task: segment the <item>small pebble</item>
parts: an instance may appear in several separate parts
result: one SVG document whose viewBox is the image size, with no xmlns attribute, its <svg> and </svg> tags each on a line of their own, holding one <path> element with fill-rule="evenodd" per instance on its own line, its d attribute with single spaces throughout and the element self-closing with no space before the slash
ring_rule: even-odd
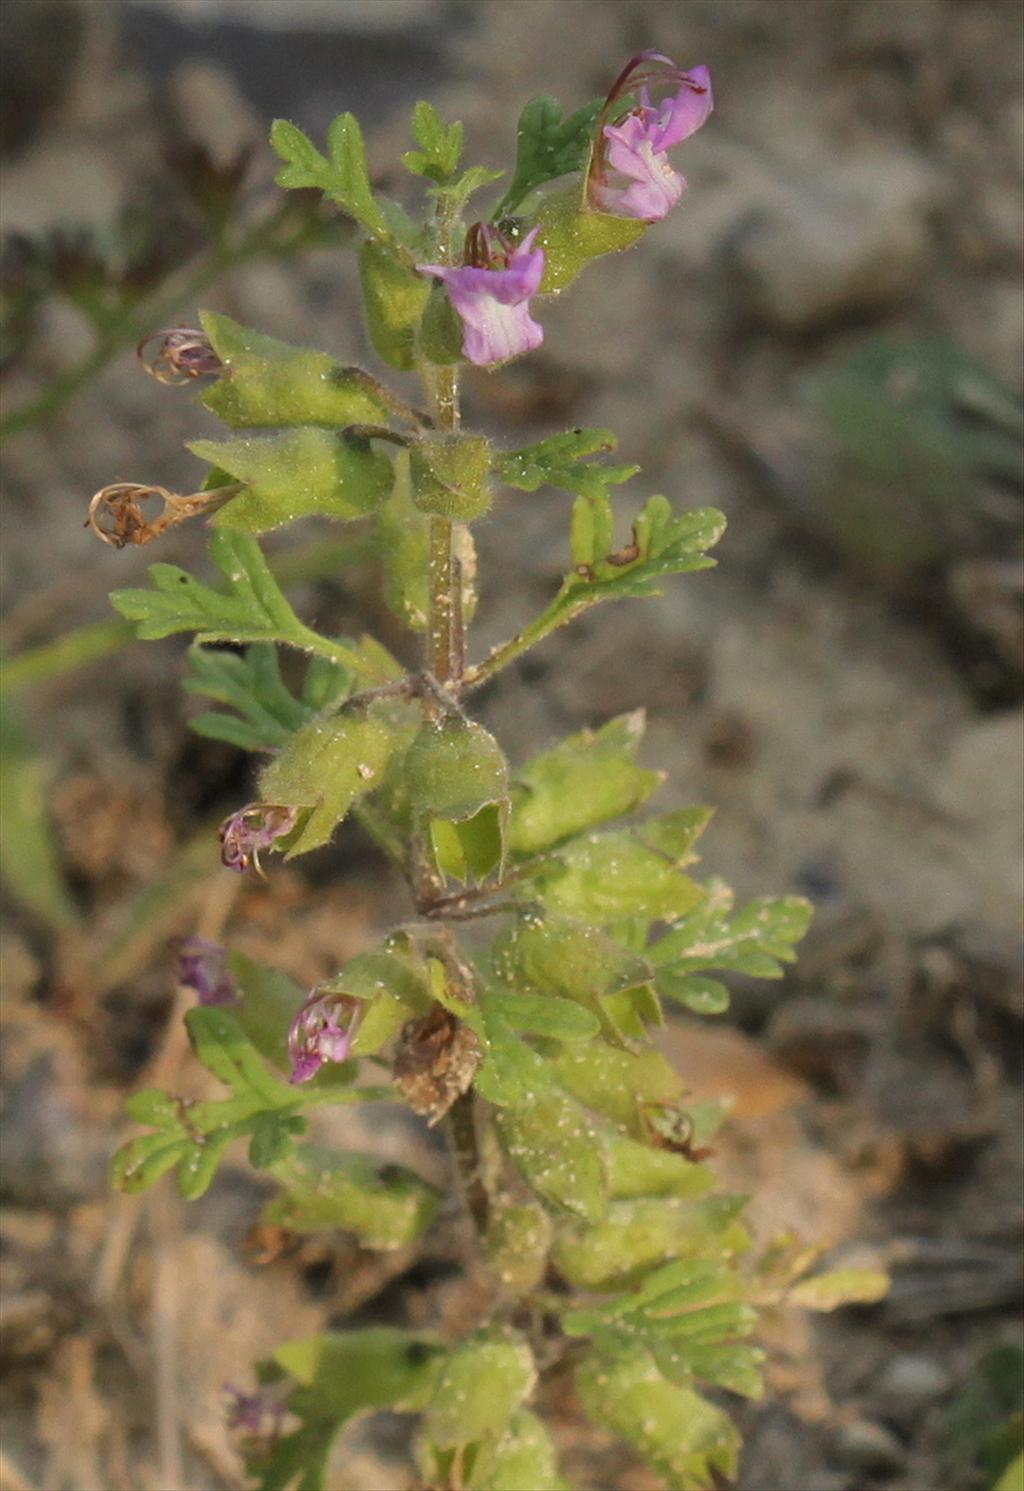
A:
<svg viewBox="0 0 1024 1491">
<path fill-rule="evenodd" d="M 905 1462 L 905 1450 L 897 1437 L 882 1425 L 866 1420 L 858 1420 L 840 1427 L 835 1440 L 835 1451 L 840 1463 L 851 1468 L 872 1473 L 888 1472 L 900 1469 Z"/>
<path fill-rule="evenodd" d="M 941 1397 L 950 1389 L 951 1381 L 948 1373 L 934 1359 L 924 1355 L 907 1353 L 894 1357 L 881 1376 L 877 1389 L 879 1401 L 887 1407 L 915 1409 Z"/>
</svg>

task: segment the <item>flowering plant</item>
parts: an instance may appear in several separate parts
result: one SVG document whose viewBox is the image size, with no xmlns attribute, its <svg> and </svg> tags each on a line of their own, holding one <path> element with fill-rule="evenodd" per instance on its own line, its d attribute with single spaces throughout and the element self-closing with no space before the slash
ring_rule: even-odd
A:
<svg viewBox="0 0 1024 1491">
<path fill-rule="evenodd" d="M 296 1233 L 342 1227 L 374 1249 L 412 1244 L 440 1220 L 442 1195 L 413 1171 L 307 1141 L 313 1110 L 337 1104 L 402 1103 L 448 1132 L 454 1171 L 488 1276 L 478 1321 L 458 1340 L 438 1329 L 348 1329 L 283 1344 L 231 1410 L 252 1474 L 264 1491 L 323 1488 L 335 1436 L 355 1415 L 382 1408 L 423 1413 L 415 1447 L 424 1485 L 462 1491 L 540 1491 L 567 1486 L 547 1418 L 570 1376 L 583 1412 L 622 1437 L 675 1488 L 723 1487 L 737 1470 L 738 1431 L 705 1387 L 756 1398 L 762 1391 L 756 1308 L 789 1295 L 809 1305 L 878 1294 L 875 1275 L 800 1279 L 814 1253 L 786 1242 L 748 1263 L 742 1198 L 717 1193 L 706 1145 L 722 1115 L 693 1101 L 652 1038 L 667 1003 L 712 1016 L 729 1004 L 722 972 L 778 978 L 810 918 L 801 898 L 761 899 L 737 910 L 724 884 L 690 876 L 707 808 L 641 815 L 663 777 L 637 762 L 644 720 L 635 713 L 573 736 L 514 766 L 470 710 L 475 691 L 556 629 L 597 603 L 656 595 L 666 576 L 707 569 L 725 522 L 713 509 L 676 513 L 660 494 L 645 503 L 625 544 L 617 537 L 611 490 L 639 469 L 604 460 L 616 444 L 609 431 L 578 429 L 504 452 L 460 427 L 459 364 L 498 365 L 541 344 L 533 302 L 570 282 L 593 259 L 628 247 L 677 203 L 685 185 L 667 155 L 709 117 L 710 76 L 648 51 L 627 64 L 607 96 L 564 118 L 553 99 L 533 100 L 521 117 L 510 186 L 490 211 L 469 224 L 468 202 L 497 178 L 484 168 L 460 169 L 464 132 L 418 104 L 405 167 L 428 184 L 424 223 L 372 190 L 359 125 L 346 113 L 331 125 L 326 156 L 286 121 L 272 129 L 284 187 L 319 189 L 355 222 L 369 338 L 384 364 L 420 374 L 427 412 L 412 407 L 372 374 L 202 312 L 199 327 L 148 339 L 149 365 L 165 383 L 206 382 L 199 399 L 235 433 L 190 447 L 211 468 L 202 489 L 185 497 L 122 482 L 93 498 L 92 526 L 113 545 L 150 542 L 174 522 L 208 514 L 218 587 L 165 563 L 151 568 L 152 588 L 115 591 L 113 603 L 145 639 L 194 632 L 187 687 L 228 707 L 193 721 L 199 732 L 261 754 L 256 793 L 221 826 L 223 863 L 240 874 L 318 850 L 352 814 L 409 883 L 412 918 L 310 992 L 277 971 L 199 937 L 180 945 L 180 980 L 199 997 L 186 1020 L 196 1055 L 231 1091 L 223 1100 L 186 1104 L 157 1089 L 134 1094 L 128 1111 L 149 1130 L 118 1152 L 114 1183 L 135 1192 L 173 1170 L 183 1196 L 199 1196 L 236 1139 L 279 1188 L 266 1217 Z M 285 596 L 259 543 L 263 534 L 311 515 L 374 524 L 387 604 L 426 642 L 421 666 L 408 669 L 376 640 L 326 636 L 301 619 Z M 516 636 L 471 662 L 465 640 L 476 597 L 472 530 L 499 486 L 530 493 L 547 484 L 573 495 L 567 574 L 547 607 Z M 286 687 L 277 659 L 284 648 L 308 659 L 300 686 Z M 455 935 L 468 922 L 496 928 L 489 942 Z M 138 504 L 155 493 L 165 511 L 147 524 Z"/>
</svg>

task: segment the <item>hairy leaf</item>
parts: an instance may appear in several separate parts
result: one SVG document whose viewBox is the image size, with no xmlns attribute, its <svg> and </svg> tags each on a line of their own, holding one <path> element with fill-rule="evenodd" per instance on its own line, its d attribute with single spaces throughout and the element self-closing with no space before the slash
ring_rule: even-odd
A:
<svg viewBox="0 0 1024 1491">
<path fill-rule="evenodd" d="M 391 490 L 393 476 L 390 460 L 376 452 L 367 438 L 341 435 L 315 427 L 301 427 L 266 436 L 190 442 L 192 452 L 244 484 L 247 489 L 220 510 L 213 521 L 217 528 L 260 534 L 304 517 L 319 515 L 345 520 L 363 516 L 379 507 Z"/>
<path fill-rule="evenodd" d="M 662 773 L 637 767 L 633 761 L 646 724 L 641 710 L 614 719 L 597 731 L 583 731 L 536 756 L 513 775 L 510 847 L 514 855 L 540 852 L 575 834 L 632 811 L 642 805 L 663 780 Z"/>
<path fill-rule="evenodd" d="M 390 1161 L 385 1163 L 370 1155 L 344 1154 L 307 1143 L 273 1166 L 272 1173 L 283 1189 L 264 1210 L 264 1221 L 300 1233 L 325 1231 L 338 1228 L 355 1233 L 366 1247 L 387 1250 L 413 1242 L 426 1228 L 437 1214 L 442 1199 L 436 1189 L 411 1171 Z"/>
<path fill-rule="evenodd" d="M 502 455 L 499 465 L 500 478 L 509 485 L 531 493 L 546 484 L 590 498 L 606 497 L 609 487 L 627 481 L 641 469 L 635 464 L 611 465 L 587 459 L 596 454 L 603 455 L 617 448 L 617 438 L 608 429 L 575 429 Z"/>
<path fill-rule="evenodd" d="M 447 126 L 430 103 L 421 101 L 416 104 L 412 119 L 412 133 L 421 150 L 407 152 L 402 157 L 403 163 L 411 173 L 429 178 L 439 184 L 444 184 L 455 174 L 462 151 L 464 133 L 462 123 L 456 122 Z"/>
<path fill-rule="evenodd" d="M 782 976 L 782 965 L 795 960 L 794 945 L 804 936 L 812 916 L 812 906 L 802 897 L 758 898 L 732 916 L 733 893 L 718 879 L 709 883 L 707 899 L 646 951 L 655 966 L 673 975 L 688 975 L 711 969 L 730 970 L 771 979 Z"/>
</svg>

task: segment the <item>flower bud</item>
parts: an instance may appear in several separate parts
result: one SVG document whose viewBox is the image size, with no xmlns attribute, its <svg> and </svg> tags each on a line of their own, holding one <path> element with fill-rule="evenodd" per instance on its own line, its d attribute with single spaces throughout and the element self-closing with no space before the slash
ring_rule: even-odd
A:
<svg viewBox="0 0 1024 1491">
<path fill-rule="evenodd" d="M 439 515 L 462 522 L 472 521 L 486 513 L 491 503 L 489 484 L 491 458 L 489 444 L 483 437 L 454 434 L 428 434 L 410 449 L 410 468 L 414 504 L 421 511 Z"/>
<path fill-rule="evenodd" d="M 403 371 L 411 370 L 415 364 L 415 335 L 431 290 L 422 277 L 401 263 L 385 247 L 373 240 L 366 240 L 360 249 L 359 268 L 365 316 L 371 342 L 378 356 L 391 366 Z"/>
</svg>

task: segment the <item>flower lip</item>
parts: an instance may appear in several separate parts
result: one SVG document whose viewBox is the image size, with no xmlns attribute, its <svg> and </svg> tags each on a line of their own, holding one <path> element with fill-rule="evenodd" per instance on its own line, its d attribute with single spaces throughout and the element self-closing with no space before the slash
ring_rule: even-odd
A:
<svg viewBox="0 0 1024 1491">
<path fill-rule="evenodd" d="M 251 866 L 262 875 L 259 856 L 262 851 L 272 848 L 276 841 L 291 832 L 298 820 L 298 810 L 288 805 L 257 803 L 250 804 L 231 815 L 221 824 L 219 832 L 222 862 L 226 867 L 242 873 Z"/>
<path fill-rule="evenodd" d="M 481 366 L 493 366 L 541 345 L 544 330 L 529 315 L 529 299 L 540 289 L 545 263 L 544 250 L 533 248 L 539 229 L 534 229 L 518 244 L 491 225 L 477 224 L 468 231 L 462 266 L 420 264 L 417 268 L 445 283 L 452 306 L 463 323 L 463 352 L 469 361 Z"/>
<path fill-rule="evenodd" d="M 288 1031 L 287 1046 L 292 1069 L 289 1080 L 294 1085 L 300 1085 L 312 1079 L 325 1063 L 342 1063 L 349 1059 L 361 1009 L 361 1001 L 342 994 L 314 989 L 295 1014 Z M 347 1024 L 340 1023 L 347 1015 Z"/>
</svg>

